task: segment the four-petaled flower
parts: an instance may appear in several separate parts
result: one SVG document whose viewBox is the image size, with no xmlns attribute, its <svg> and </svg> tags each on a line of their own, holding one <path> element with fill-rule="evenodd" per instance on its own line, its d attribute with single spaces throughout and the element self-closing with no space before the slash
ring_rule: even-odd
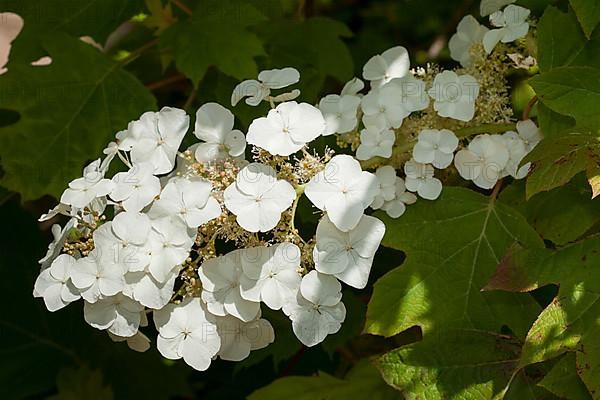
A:
<svg viewBox="0 0 600 400">
<path fill-rule="evenodd" d="M 269 111 L 266 117 L 255 119 L 248 127 L 247 142 L 264 149 L 274 155 L 288 156 L 298 151 L 308 143 L 324 133 L 326 128 L 326 123 L 320 110 L 309 104 L 290 101 L 279 104 L 276 108 Z"/>
<path fill-rule="evenodd" d="M 362 170 L 359 162 L 349 155 L 339 155 L 332 158 L 324 170 L 315 175 L 307 184 L 305 188 L 305 194 L 316 207 L 326 212 L 329 218 L 336 227 L 343 231 L 349 231 L 357 225 L 366 208 L 371 204 L 378 192 L 378 183 L 375 175 Z"/>
<path fill-rule="evenodd" d="M 50 267 L 43 270 L 36 280 L 33 293 L 34 297 L 43 297 L 47 309 L 52 312 L 56 311 L 79 299 L 80 295 L 78 290 L 71 281 L 70 276 L 71 270 L 75 264 L 76 260 L 71 256 L 67 254 L 60 254 L 52 263 Z"/>
<path fill-rule="evenodd" d="M 152 202 L 156 196 L 160 193 L 161 187 L 159 178 L 153 175 L 154 171 L 154 166 L 147 162 L 143 163 L 133 164 L 132 168 L 127 172 L 116 173 L 112 179 L 114 185 L 110 194 L 111 199 L 122 203 L 123 208 L 128 211 L 140 211 Z"/>
<path fill-rule="evenodd" d="M 231 111 L 216 103 L 206 103 L 197 110 L 194 135 L 205 142 L 198 145 L 195 151 L 195 158 L 201 162 L 207 162 L 230 157 L 237 157 L 242 155 L 246 147 L 246 140 L 244 135 L 241 131 L 233 129 L 234 123 L 234 116 Z"/>
<path fill-rule="evenodd" d="M 436 168 L 441 169 L 447 168 L 452 162 L 454 152 L 458 145 L 458 139 L 452 131 L 445 129 L 440 130 L 432 129 L 423 129 L 418 136 L 418 141 L 413 149 L 413 156 L 414 160 L 420 163 L 431 164 Z"/>
<path fill-rule="evenodd" d="M 269 166 L 258 163 L 252 163 L 241 170 L 236 177 L 236 181 L 226 188 L 224 192 L 224 200 L 226 208 L 237 216 L 236 220 L 241 227 L 251 232 L 265 232 L 275 228 L 281 217 L 281 213 L 291 206 L 297 194 L 291 184 L 286 181 L 277 179 L 275 170 Z"/>
<path fill-rule="evenodd" d="M 317 227 L 316 238 L 316 245 L 313 251 L 313 258 L 316 270 L 325 274 L 333 275 L 343 282 L 360 290 L 366 286 L 374 256 L 385 233 L 385 225 L 377 218 L 364 215 L 354 229 L 347 232 L 343 232 L 336 228 L 326 216 L 321 219 Z"/>
<path fill-rule="evenodd" d="M 300 264 L 300 249 L 292 243 L 285 242 L 271 247 L 256 247 L 242 250 L 241 257 L 243 273 L 248 278 L 241 281 L 241 294 L 244 299 L 257 302 L 262 301 L 271 309 L 278 310 L 295 294 L 302 278 L 297 271 Z"/>
<path fill-rule="evenodd" d="M 153 218 L 172 217 L 179 219 L 190 228 L 196 228 L 219 216 L 222 211 L 218 201 L 211 195 L 212 189 L 211 183 L 202 179 L 186 179 L 178 177 L 173 177 L 168 182 L 163 189 L 158 200 L 154 202 L 149 212 Z"/>
<path fill-rule="evenodd" d="M 405 186 L 406 184 L 406 189 L 412 192 L 417 192 L 420 197 L 429 200 L 435 200 L 440 195 L 442 188 L 442 184 L 440 180 L 434 177 L 434 168 L 429 164 L 418 163 L 414 160 L 410 160 L 404 164 L 404 171 L 406 175 Z"/>
<path fill-rule="evenodd" d="M 444 71 L 436 75 L 432 86 L 427 93 L 435 100 L 434 104 L 434 108 L 440 116 L 456 119 L 462 121 L 468 122 L 474 117 L 475 109 L 475 101 L 479 94 L 479 84 L 475 78 L 470 75 L 458 75 L 452 71 Z"/>
<path fill-rule="evenodd" d="M 490 23 L 499 29 L 493 29 L 486 32 L 483 38 L 483 42 L 484 48 L 487 53 L 491 53 L 498 42 L 509 43 L 525 36 L 529 30 L 529 23 L 526 21 L 531 11 L 525 8 L 510 4 L 502 11 L 497 11 L 490 15 Z"/>
<path fill-rule="evenodd" d="M 219 352 L 221 341 L 217 333 L 216 318 L 206 311 L 200 298 L 194 297 L 189 297 L 180 304 L 169 304 L 160 310 L 154 311 L 154 322 L 159 334 L 157 340 L 157 347 L 160 353 L 165 357 L 172 360 L 182 359 L 189 365 L 200 372 L 209 368 L 212 358 Z"/>
<path fill-rule="evenodd" d="M 338 280 L 333 276 L 322 274 L 314 270 L 303 277 L 301 284 L 295 299 L 284 305 L 283 312 L 291 318 L 293 330 L 298 339 L 306 346 L 311 347 L 323 341 L 327 335 L 335 333 L 339 330 L 346 315 L 346 309 L 342 301 L 341 286 Z"/>
<path fill-rule="evenodd" d="M 409 72 L 410 62 L 408 51 L 403 46 L 396 46 L 384 51 L 382 54 L 371 57 L 363 67 L 363 78 L 371 82 L 372 87 L 376 88 L 381 86 L 393 79 L 403 77 Z"/>
<path fill-rule="evenodd" d="M 466 149 L 463 149 L 456 153 L 454 163 L 459 173 L 464 179 L 471 180 L 479 187 L 486 189 L 492 188 L 501 177 L 509 159 L 509 153 L 503 141 L 500 137 L 484 134 L 476 137 L 471 141 Z"/>
<path fill-rule="evenodd" d="M 164 106 L 159 112 L 147 112 L 142 115 L 139 120 L 130 123 L 127 130 L 120 132 L 118 136 L 120 150 L 130 151 L 133 163 L 148 162 L 154 166 L 153 174 L 164 174 L 169 172 L 174 168 L 177 152 L 182 141 L 189 128 L 189 117 L 184 110 Z"/>
<path fill-rule="evenodd" d="M 202 284 L 202 298 L 205 302 L 209 311 L 213 314 L 220 316 L 231 315 L 245 322 L 255 320 L 260 311 L 260 303 L 256 301 L 247 300 L 242 297 L 240 285 L 245 278 L 242 271 L 242 257 L 245 256 L 244 249 L 238 249 L 223 256 L 210 259 L 204 262 L 197 271 Z"/>
</svg>

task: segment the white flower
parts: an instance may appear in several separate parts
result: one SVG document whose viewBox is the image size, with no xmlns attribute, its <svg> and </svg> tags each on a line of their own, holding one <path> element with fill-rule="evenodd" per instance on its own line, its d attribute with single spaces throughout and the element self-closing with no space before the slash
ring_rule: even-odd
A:
<svg viewBox="0 0 600 400">
<path fill-rule="evenodd" d="M 246 322 L 255 320 L 260 311 L 260 303 L 256 301 L 252 301 L 242 298 L 240 284 L 244 277 L 242 271 L 242 257 L 244 257 L 244 249 L 240 249 L 229 253 L 223 256 L 210 259 L 204 262 L 198 270 L 198 274 L 202 284 L 202 298 L 205 302 L 209 311 L 213 314 L 220 316 L 231 315 Z"/>
<path fill-rule="evenodd" d="M 68 205 L 62 203 L 58 203 L 57 205 L 44 214 L 42 214 L 38 220 L 38 222 L 44 222 L 50 220 L 56 216 L 60 214 L 61 215 L 70 216 L 71 214 L 71 207 Z"/>
<path fill-rule="evenodd" d="M 157 347 L 160 353 L 165 357 L 172 360 L 183 358 L 186 363 L 195 369 L 201 371 L 208 369 L 212 359 L 220 349 L 221 341 L 218 335 L 215 317 L 206 312 L 199 298 L 189 297 L 180 304 L 170 304 L 160 310 L 154 311 L 154 321 L 159 334 L 157 338 Z"/>
<path fill-rule="evenodd" d="M 429 200 L 434 200 L 438 198 L 442 189 L 442 184 L 440 180 L 434 177 L 434 167 L 428 164 L 419 163 L 414 160 L 410 160 L 404 164 L 404 171 L 406 175 L 406 182 L 405 180 L 406 189 L 412 192 L 417 192 L 420 197 Z"/>
<path fill-rule="evenodd" d="M 83 177 L 75 179 L 69 183 L 69 187 L 64 191 L 59 202 L 78 208 L 83 208 L 98 197 L 105 196 L 112 190 L 113 184 L 110 179 L 104 179 L 104 173 L 100 169 L 100 159 L 98 159 L 84 168 L 84 172 Z"/>
<path fill-rule="evenodd" d="M 63 308 L 70 303 L 79 299 L 80 295 L 78 290 L 72 283 L 70 279 L 70 272 L 76 260 L 72 256 L 65 254 L 61 254 L 54 260 L 49 268 L 42 270 L 35 283 L 33 293 L 34 297 L 43 297 L 45 305 L 49 311 L 53 312 Z"/>
<path fill-rule="evenodd" d="M 342 89 L 340 93 L 341 96 L 349 95 L 356 96 L 364 87 L 364 82 L 360 79 L 355 77 L 346 83 Z"/>
<path fill-rule="evenodd" d="M 364 66 L 363 69 L 363 78 L 367 80 L 371 81 L 371 86 L 375 88 L 383 85 L 393 79 L 403 77 L 408 73 L 410 66 L 410 61 L 408 51 L 403 46 L 396 46 L 387 50 L 380 55 L 376 55 L 370 58 Z"/>
<path fill-rule="evenodd" d="M 326 124 L 320 110 L 309 104 L 292 101 L 279 104 L 276 108 L 269 111 L 266 117 L 262 117 L 254 120 L 250 125 L 248 130 L 247 139 L 248 143 L 264 149 L 274 155 L 288 156 L 299 150 L 307 143 L 313 140 L 325 132 Z"/>
<path fill-rule="evenodd" d="M 406 191 L 405 183 L 403 179 L 397 176 L 395 187 L 395 197 L 391 200 L 384 203 L 381 207 L 391 218 L 397 218 L 404 214 L 406 210 L 406 205 L 414 204 L 417 200 L 417 197 L 412 193 Z"/>
<path fill-rule="evenodd" d="M 53 241 L 49 244 L 48 249 L 46 254 L 43 258 L 38 261 L 41 265 L 43 269 L 47 268 L 58 256 L 62 250 L 65 242 L 71 230 L 75 227 L 77 222 L 76 218 L 71 218 L 65 225 L 63 229 L 57 224 L 52 224 L 51 231 L 53 235 Z"/>
<path fill-rule="evenodd" d="M 525 143 L 526 152 L 528 153 L 542 140 L 542 136 L 538 128 L 533 121 L 529 120 L 522 121 L 518 121 L 516 125 L 518 134 Z"/>
<path fill-rule="evenodd" d="M 143 352 L 147 351 L 150 347 L 150 339 L 146 335 L 139 331 L 134 335 L 130 337 L 124 337 L 115 335 L 109 331 L 108 334 L 112 341 L 117 342 L 121 342 L 126 341 L 129 348 L 135 351 L 139 352 Z"/>
<path fill-rule="evenodd" d="M 345 95 L 341 96 L 333 94 L 330 94 L 321 99 L 319 103 L 319 108 L 322 113 L 326 123 L 326 129 L 323 134 L 324 136 L 339 133 L 345 133 L 353 130 L 356 126 L 358 122 L 357 117 L 357 110 L 361 100 L 359 97 L 351 95 Z"/>
<path fill-rule="evenodd" d="M 334 277 L 322 274 L 314 270 L 303 277 L 296 299 L 286 304 L 284 310 L 291 320 L 294 333 L 304 345 L 311 347 L 323 341 L 327 335 L 338 332 L 346 315 L 345 305 L 341 301 L 341 285 Z"/>
<path fill-rule="evenodd" d="M 379 189 L 379 193 L 374 199 L 370 206 L 373 209 L 379 209 L 383 205 L 385 201 L 389 201 L 394 199 L 396 187 L 396 178 L 397 178 L 395 169 L 391 166 L 382 166 L 377 169 L 375 173 L 377 180 Z"/>
<path fill-rule="evenodd" d="M 93 237 L 95 246 L 99 249 L 106 258 L 112 258 L 112 261 L 120 265 L 124 272 L 133 271 L 142 271 L 150 262 L 150 257 L 146 248 L 151 228 L 150 220 L 146 214 L 135 212 L 121 212 L 115 216 L 113 220 L 103 224 L 94 232 Z"/>
<path fill-rule="evenodd" d="M 484 34 L 483 41 L 484 49 L 488 54 L 491 53 L 498 42 L 508 43 L 525 36 L 529 29 L 529 25 L 526 21 L 530 13 L 528 9 L 510 4 L 502 11 L 498 11 L 489 16 L 491 24 L 500 29 L 493 29 Z"/>
<path fill-rule="evenodd" d="M 413 150 L 413 156 L 414 160 L 420 163 L 430 163 L 435 167 L 439 169 L 443 169 L 449 166 L 452 162 L 454 152 L 458 146 L 458 139 L 452 131 L 445 129 L 440 130 L 434 129 L 423 129 L 418 136 L 418 141 Z"/>
<path fill-rule="evenodd" d="M 343 232 L 336 228 L 326 216 L 321 219 L 317 227 L 316 236 L 316 245 L 313 251 L 313 258 L 316 270 L 325 274 L 333 275 L 343 282 L 355 288 L 361 289 L 366 286 L 374 256 L 385 232 L 385 225 L 377 218 L 364 215 L 354 229 L 347 232 Z"/>
<path fill-rule="evenodd" d="M 472 140 L 467 149 L 460 150 L 455 156 L 454 163 L 459 173 L 464 179 L 471 180 L 479 187 L 486 189 L 492 188 L 500 178 L 509 158 L 508 150 L 501 139 L 486 134 L 484 135 L 479 135 Z"/>
<path fill-rule="evenodd" d="M 218 201 L 211 195 L 212 187 L 211 183 L 202 179 L 196 179 L 192 180 L 179 177 L 172 177 L 168 182 L 160 194 L 159 199 L 154 202 L 149 213 L 152 218 L 158 218 L 171 216 L 179 219 L 190 228 L 196 228 L 219 216 L 222 211 Z"/>
<path fill-rule="evenodd" d="M 196 159 L 201 162 L 207 162 L 228 157 L 238 157 L 244 153 L 246 146 L 246 141 L 244 135 L 241 131 L 233 129 L 234 123 L 234 116 L 231 111 L 216 103 L 206 103 L 197 110 L 194 135 L 198 138 L 206 142 L 198 145 L 195 152 Z"/>
<path fill-rule="evenodd" d="M 428 92 L 430 96 L 435 100 L 434 104 L 434 108 L 440 116 L 452 118 L 467 122 L 473 118 L 475 110 L 475 101 L 479 93 L 479 85 L 475 78 L 469 75 L 464 75 L 458 76 L 454 71 L 444 71 L 436 75 L 433 85 Z"/>
<path fill-rule="evenodd" d="M 148 270 L 156 280 L 162 283 L 167 281 L 171 275 L 172 271 L 185 261 L 194 242 L 195 234 L 192 230 L 187 228 L 179 219 L 165 217 L 152 221 L 152 229 L 149 235 L 149 244 L 151 255 L 151 261 Z"/>
<path fill-rule="evenodd" d="M 158 112 L 147 112 L 142 115 L 139 120 L 130 122 L 128 129 L 117 136 L 120 141 L 118 149 L 131 152 L 131 158 L 134 163 L 149 162 L 154 166 L 154 175 L 169 173 L 173 169 L 178 149 L 189 127 L 189 116 L 182 110 L 168 107 L 164 107 Z"/>
<path fill-rule="evenodd" d="M 74 285 L 79 289 L 84 300 L 92 304 L 101 298 L 113 296 L 122 291 L 125 285 L 124 272 L 121 265 L 114 261 L 112 252 L 108 251 L 103 251 L 99 248 L 96 248 L 90 252 L 88 256 L 78 259 L 75 266 L 71 270 L 71 279 Z"/>
<path fill-rule="evenodd" d="M 391 157 L 392 153 L 392 148 L 396 139 L 394 131 L 390 129 L 384 129 L 382 130 L 375 126 L 367 126 L 365 129 L 361 130 L 360 137 L 360 144 L 356 152 L 356 158 L 360 160 L 367 160 L 376 156 L 387 158 Z"/>
<path fill-rule="evenodd" d="M 144 269 L 145 270 L 129 272 L 125 274 L 125 286 L 122 292 L 123 294 L 147 307 L 154 309 L 159 309 L 165 306 L 170 300 L 173 294 L 174 285 L 179 272 L 178 268 L 171 269 L 166 275 L 163 282 L 159 282 L 149 271 L 149 266 Z"/>
<path fill-rule="evenodd" d="M 329 218 L 337 228 L 343 231 L 348 231 L 357 225 L 366 208 L 371 204 L 374 198 L 378 193 L 378 183 L 375 175 L 362 170 L 359 162 L 349 155 L 337 155 L 332 158 L 324 170 L 315 175 L 306 185 L 305 194 L 314 205 L 321 210 L 327 212 Z"/>
<path fill-rule="evenodd" d="M 107 330 L 115 335 L 122 337 L 130 337 L 136 334 L 140 325 L 141 317 L 144 307 L 140 304 L 121 294 L 99 300 L 94 303 L 85 302 L 84 309 L 84 317 L 86 322 L 90 325 L 100 330 Z"/>
<path fill-rule="evenodd" d="M 301 278 L 297 271 L 300 264 L 300 251 L 298 247 L 291 243 L 284 242 L 270 247 L 256 247 L 243 250 L 241 259 L 243 272 L 247 278 L 241 281 L 241 294 L 244 299 L 256 302 L 263 301 L 270 309 L 279 310 L 290 298 L 294 296 L 299 286 Z"/>
<path fill-rule="evenodd" d="M 152 309 L 160 309 L 167 305 L 172 297 L 175 283 L 179 270 L 173 270 L 168 274 L 164 282 L 160 282 L 153 277 L 152 274 L 144 270 L 145 271 L 130 272 L 125 275 L 125 280 L 126 284 L 123 290 L 123 294 L 135 300 L 145 306 Z"/>
<path fill-rule="evenodd" d="M 482 43 L 484 35 L 490 30 L 482 25 L 471 15 L 467 15 L 462 19 L 458 25 L 456 33 L 450 38 L 449 43 L 450 54 L 451 58 L 461 63 L 464 68 L 471 65 L 472 61 L 470 52 L 473 46 L 478 43 Z"/>
<path fill-rule="evenodd" d="M 482 17 L 484 17 L 494 13 L 500 10 L 504 6 L 515 2 L 517 0 L 481 0 L 480 7 L 480 13 Z"/>
<path fill-rule="evenodd" d="M 258 76 L 258 80 L 246 80 L 238 84 L 234 89 L 231 99 L 232 106 L 235 106 L 242 98 L 247 97 L 245 101 L 248 105 L 255 106 L 269 96 L 271 89 L 280 89 L 299 82 L 300 77 L 299 73 L 295 68 L 289 67 L 281 69 L 276 69 L 261 71 Z"/>
<path fill-rule="evenodd" d="M 258 319 L 248 322 L 244 322 L 232 316 L 217 318 L 217 327 L 219 336 L 221 339 L 221 346 L 218 355 L 221 359 L 231 361 L 241 361 L 248 357 L 251 351 L 260 349 L 265 347 L 274 341 L 274 330 L 270 323 L 264 319 Z"/>
<path fill-rule="evenodd" d="M 155 197 L 160 193 L 161 187 L 159 178 L 153 175 L 154 167 L 151 163 L 138 163 L 133 165 L 128 172 L 122 172 L 115 174 L 112 180 L 114 185 L 112 190 L 109 195 L 114 201 L 121 202 L 124 209 L 128 211 L 140 211 L 154 200 Z"/>
<path fill-rule="evenodd" d="M 413 112 L 423 110 L 427 108 L 429 104 L 429 99 L 425 91 L 425 83 L 422 81 L 411 76 L 394 79 L 377 90 L 373 90 L 368 94 L 362 98 L 361 105 L 364 114 L 363 119 L 363 123 L 367 126 L 372 125 L 397 128 L 401 126 L 403 120 Z"/>
<path fill-rule="evenodd" d="M 257 163 L 252 163 L 242 169 L 238 174 L 235 181 L 224 192 L 224 200 L 226 208 L 237 216 L 237 222 L 244 229 L 251 232 L 266 232 L 275 227 L 281 218 L 281 213 L 291 206 L 296 196 L 294 188 L 288 182 L 276 179 L 276 172 L 269 166 Z"/>
<path fill-rule="evenodd" d="M 508 152 L 509 156 L 505 167 L 502 174 L 502 178 L 509 175 L 517 179 L 522 179 L 527 176 L 530 166 L 530 162 L 519 168 L 520 163 L 527 153 L 525 143 L 517 133 L 513 131 L 510 131 L 503 134 L 501 137 Z"/>
</svg>

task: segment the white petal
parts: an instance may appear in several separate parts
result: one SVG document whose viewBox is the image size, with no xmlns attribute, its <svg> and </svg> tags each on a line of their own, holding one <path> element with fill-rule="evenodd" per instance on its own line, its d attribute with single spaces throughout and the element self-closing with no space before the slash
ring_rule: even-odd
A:
<svg viewBox="0 0 600 400">
<path fill-rule="evenodd" d="M 303 297 L 314 304 L 329 306 L 337 304 L 341 298 L 341 286 L 337 279 L 330 275 L 322 274 L 317 271 L 313 270 L 303 277 L 300 287 L 300 292 Z"/>
<path fill-rule="evenodd" d="M 229 110 L 217 103 L 206 103 L 197 110 L 194 134 L 196 137 L 210 143 L 224 143 L 225 137 L 233 128 L 234 122 L 234 115 Z"/>
</svg>

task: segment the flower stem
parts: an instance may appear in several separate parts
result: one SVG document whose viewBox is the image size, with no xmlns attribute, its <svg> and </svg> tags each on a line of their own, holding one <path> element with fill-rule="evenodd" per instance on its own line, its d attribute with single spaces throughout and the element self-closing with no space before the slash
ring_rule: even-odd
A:
<svg viewBox="0 0 600 400">
<path fill-rule="evenodd" d="M 292 233 L 298 237 L 305 245 L 306 243 L 304 240 L 300 235 L 295 226 L 295 216 L 300 198 L 302 195 L 304 191 L 305 185 L 296 185 L 295 188 L 296 193 L 296 197 L 292 205 L 291 209 L 290 226 Z"/>
<path fill-rule="evenodd" d="M 488 133 L 492 134 L 501 133 L 512 130 L 516 129 L 516 123 L 500 123 L 498 124 L 484 124 L 476 126 L 471 127 L 467 127 L 456 130 L 455 133 L 458 138 L 463 138 L 471 136 L 477 134 Z"/>
<path fill-rule="evenodd" d="M 522 118 L 523 120 L 527 120 L 529 119 L 529 115 L 533 107 L 537 102 L 539 97 L 535 96 L 527 103 L 523 111 Z"/>
<path fill-rule="evenodd" d="M 171 0 L 171 2 L 186 14 L 191 16 L 193 13 L 191 9 L 186 5 L 179 0 Z"/>
</svg>

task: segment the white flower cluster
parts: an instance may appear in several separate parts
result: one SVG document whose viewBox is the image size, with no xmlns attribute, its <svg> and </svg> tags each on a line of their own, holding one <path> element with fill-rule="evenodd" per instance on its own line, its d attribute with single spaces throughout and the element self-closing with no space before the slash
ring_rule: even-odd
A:
<svg viewBox="0 0 600 400">
<path fill-rule="evenodd" d="M 151 313 L 158 332 L 157 348 L 165 358 L 182 359 L 197 370 L 206 370 L 215 357 L 236 361 L 246 358 L 251 351 L 265 347 L 275 339 L 271 324 L 261 317 L 261 305 L 286 313 L 300 342 L 311 347 L 339 330 L 346 314 L 342 298 L 340 281 L 358 289 L 366 286 L 373 259 L 385 232 L 383 222 L 363 212 L 379 196 L 381 184 L 376 175 L 362 170 L 359 162 L 349 155 L 328 156 L 327 162 L 306 152 L 306 144 L 349 123 L 343 119 L 325 118 L 320 109 L 309 104 L 285 101 L 269 95 L 271 89 L 281 88 L 298 80 L 298 72 L 291 68 L 260 73 L 260 90 L 246 101 L 251 104 L 264 100 L 274 104 L 267 116 L 253 120 L 246 135 L 234 128 L 234 115 L 216 102 L 205 104 L 197 111 L 193 134 L 201 141 L 181 153 L 179 149 L 191 122 L 184 110 L 166 107 L 158 112 L 148 112 L 129 124 L 104 151 L 106 157 L 87 166 L 82 177 L 73 180 L 60 198 L 60 204 L 40 219 L 45 221 L 59 214 L 71 217 L 65 227 L 53 226 L 55 238 L 42 262 L 42 270 L 34 287 L 34 296 L 43 298 L 50 312 L 58 310 L 73 302 L 83 298 L 85 321 L 97 329 L 106 330 L 114 341 L 126 341 L 134 350 L 145 351 L 151 340 L 139 330 L 148 324 L 146 316 Z M 299 198 L 304 194 L 323 214 L 313 238 L 307 243 L 294 228 L 294 215 Z M 309 166 L 302 179 L 289 170 L 293 154 L 302 151 Z M 216 236 L 239 247 L 222 255 L 214 248 Z M 105 177 L 113 160 L 120 158 L 129 170 Z M 254 160 L 245 161 L 247 143 L 253 146 Z M 236 88 L 233 103 L 248 93 Z M 396 210 L 392 198 L 387 193 L 385 204 Z"/>
<path fill-rule="evenodd" d="M 253 120 L 246 134 L 236 128 L 233 112 L 216 103 L 206 103 L 196 111 L 193 133 L 200 142 L 181 152 L 180 147 L 190 127 L 190 117 L 183 110 L 166 107 L 157 112 L 148 112 L 129 124 L 103 152 L 105 156 L 84 167 L 83 176 L 70 182 L 57 206 L 39 219 L 46 221 L 60 214 L 69 218 L 64 227 L 52 226 L 54 241 L 50 244 L 34 288 L 34 296 L 43 298 L 50 312 L 83 298 L 85 321 L 97 329 L 106 330 L 113 341 L 126 341 L 133 350 L 146 351 L 151 341 L 141 330 L 150 314 L 158 333 L 157 348 L 166 359 L 181 359 L 197 370 L 206 370 L 215 358 L 238 361 L 275 341 L 273 327 L 262 316 L 261 307 L 282 311 L 290 319 L 295 336 L 306 346 L 313 346 L 339 330 L 346 316 L 341 283 L 360 290 L 366 286 L 375 254 L 386 231 L 382 221 L 364 213 L 367 208 L 385 211 L 391 218 L 399 218 L 418 197 L 433 201 L 441 195 L 442 183 L 435 171 L 455 167 L 460 176 L 487 190 L 503 177 L 524 178 L 530 167 L 520 163 L 541 138 L 537 127 L 530 119 L 516 123 L 516 130 L 498 134 L 481 134 L 467 142 L 467 135 L 444 127 L 463 127 L 475 117 L 481 85 L 473 76 L 462 72 L 411 70 L 408 51 L 399 45 L 371 58 L 364 66 L 362 77 L 371 83 L 367 94 L 362 79 L 354 78 L 337 94 L 328 94 L 315 105 L 294 101 L 301 94 L 297 89 L 274 96 L 271 92 L 299 82 L 300 74 L 293 67 L 265 71 L 235 87 L 230 101 L 234 107 L 242 98 L 252 107 L 265 101 L 272 106 L 267 115 Z M 490 11 L 493 30 L 486 29 L 471 16 L 464 17 L 450 43 L 451 56 L 465 66 L 470 65 L 473 46 L 482 45 L 489 54 L 498 42 L 509 42 L 526 35 L 528 10 L 510 4 L 503 10 Z M 356 157 L 326 151 L 322 158 L 306 149 L 316 137 L 334 135 L 357 135 Z M 300 233 L 295 225 L 295 214 L 302 195 L 322 214 L 313 234 Z M 362 169 L 370 159 L 393 159 L 399 147 L 403 153 L 394 167 L 381 162 L 373 174 Z M 120 158 L 127 169 L 107 177 L 112 161 Z M 403 125 L 408 118 L 417 128 L 407 134 Z M 414 124 L 414 118 L 427 113 L 424 124 Z M 430 126 L 432 121 L 445 121 L 441 126 Z"/>
</svg>

